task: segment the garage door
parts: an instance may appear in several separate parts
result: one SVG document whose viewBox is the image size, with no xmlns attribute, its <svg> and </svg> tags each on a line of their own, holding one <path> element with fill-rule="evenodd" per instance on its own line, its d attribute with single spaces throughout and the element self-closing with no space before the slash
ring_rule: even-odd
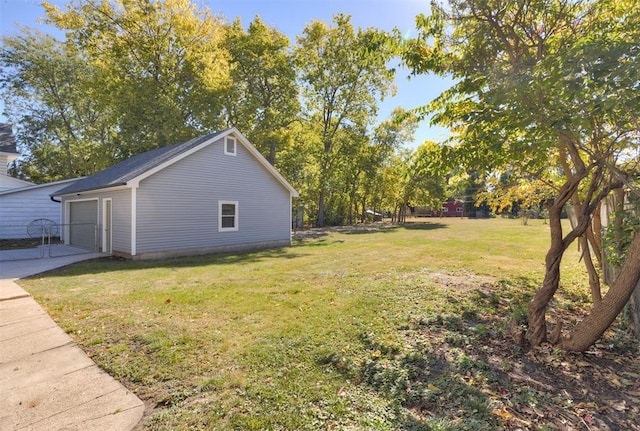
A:
<svg viewBox="0 0 640 431">
<path fill-rule="evenodd" d="M 69 219 L 70 223 L 69 232 L 69 241 L 70 245 L 76 246 L 93 250 L 97 249 L 97 230 L 98 214 L 97 207 L 98 203 L 96 199 L 91 201 L 71 202 L 69 206 Z"/>
</svg>

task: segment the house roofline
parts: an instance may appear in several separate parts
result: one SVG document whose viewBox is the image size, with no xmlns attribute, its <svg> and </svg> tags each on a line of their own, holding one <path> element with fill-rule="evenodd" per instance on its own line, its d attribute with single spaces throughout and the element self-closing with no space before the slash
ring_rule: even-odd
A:
<svg viewBox="0 0 640 431">
<path fill-rule="evenodd" d="M 223 139 L 232 134 L 236 136 L 246 149 L 287 189 L 292 197 L 299 197 L 299 193 L 291 185 L 266 159 L 248 140 L 237 128 L 233 127 L 215 135 L 192 148 L 175 156 L 161 164 L 127 181 L 126 185 L 130 187 L 137 187 L 141 181 L 149 177 L 171 165 L 181 160 L 221 139 Z"/>
<path fill-rule="evenodd" d="M 228 134 L 233 133 L 237 135 L 245 146 L 258 160 L 286 189 L 288 189 L 292 197 L 299 197 L 299 193 L 273 166 L 248 140 L 237 128 L 234 127 L 230 129 L 229 128 L 228 133 L 224 133 L 223 136 L 227 136 Z"/>
<path fill-rule="evenodd" d="M 163 162 L 133 177 L 126 180 L 122 179 L 121 182 L 101 185 L 102 186 L 84 187 L 65 193 L 53 193 L 51 196 L 63 197 L 76 195 L 79 193 L 84 193 L 117 187 L 137 188 L 141 181 L 181 160 L 221 139 L 233 134 L 243 146 L 285 189 L 289 191 L 291 197 L 299 197 L 299 193 L 295 189 L 266 159 L 247 139 L 237 128 L 233 127 L 217 133 L 186 151 L 176 154 Z"/>
<path fill-rule="evenodd" d="M 81 176 L 80 178 L 66 179 L 48 183 L 37 184 L 33 184 L 29 183 L 30 184 L 23 187 L 8 190 L 0 191 L 0 195 L 7 195 L 9 194 L 32 190 L 49 186 L 63 184 L 78 180 L 82 178 Z M 24 181 L 23 179 L 19 181 Z"/>
<path fill-rule="evenodd" d="M 108 189 L 115 189 L 115 190 L 119 189 L 130 188 L 124 181 L 123 183 L 106 185 L 106 186 L 97 187 L 81 190 L 76 191 L 69 193 L 62 194 L 56 193 L 50 194 L 51 197 L 63 197 L 76 196 L 84 193 L 96 191 L 100 191 Z"/>
</svg>

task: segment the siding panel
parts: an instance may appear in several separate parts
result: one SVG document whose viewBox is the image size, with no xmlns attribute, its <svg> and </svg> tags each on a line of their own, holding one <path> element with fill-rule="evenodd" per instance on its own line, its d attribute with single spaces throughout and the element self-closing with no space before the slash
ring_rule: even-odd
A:
<svg viewBox="0 0 640 431">
<path fill-rule="evenodd" d="M 219 140 L 142 181 L 137 193 L 138 202 L 137 253 L 148 253 L 180 249 L 230 246 L 244 244 L 286 241 L 290 240 L 290 194 L 238 141 L 236 156 L 224 155 L 223 141 Z M 239 229 L 234 232 L 218 232 L 218 200 L 238 201 L 239 213 L 238 221 Z"/>
<path fill-rule="evenodd" d="M 26 226 L 35 219 L 43 218 L 51 220 L 57 223 L 61 223 L 61 204 L 50 199 L 49 194 L 54 192 L 64 186 L 59 183 L 53 183 L 49 185 L 41 185 L 18 190 L 14 190 L 0 194 L 0 238 L 23 238 L 28 237 L 26 230 Z"/>
</svg>

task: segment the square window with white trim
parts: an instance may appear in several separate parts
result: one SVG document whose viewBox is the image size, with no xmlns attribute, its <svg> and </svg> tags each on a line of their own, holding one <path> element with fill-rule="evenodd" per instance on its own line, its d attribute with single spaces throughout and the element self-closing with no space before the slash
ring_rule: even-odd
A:
<svg viewBox="0 0 640 431">
<path fill-rule="evenodd" d="M 225 138 L 224 147 L 224 154 L 226 155 L 230 155 L 235 156 L 236 154 L 236 139 L 237 138 L 229 136 Z"/>
<path fill-rule="evenodd" d="M 238 231 L 238 201 L 219 201 L 218 204 L 219 211 L 218 212 L 218 229 L 220 232 L 233 231 Z"/>
</svg>

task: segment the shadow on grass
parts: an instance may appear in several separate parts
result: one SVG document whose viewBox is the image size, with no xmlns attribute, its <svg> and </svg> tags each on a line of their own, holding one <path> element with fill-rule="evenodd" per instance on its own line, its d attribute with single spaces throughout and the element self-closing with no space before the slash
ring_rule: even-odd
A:
<svg viewBox="0 0 640 431">
<path fill-rule="evenodd" d="M 399 226 L 402 228 L 408 230 L 432 230 L 448 228 L 449 226 L 443 223 L 429 222 L 408 222 Z"/>
<path fill-rule="evenodd" d="M 501 413 L 506 388 L 513 389 L 509 374 L 503 370 L 504 364 L 521 359 L 522 349 L 504 338 L 505 317 L 514 312 L 512 301 L 521 300 L 530 293 L 530 284 L 524 279 L 513 284 L 506 281 L 480 287 L 469 292 L 454 309 L 444 313 L 436 311 L 410 316 L 407 322 L 397 327 L 397 337 L 363 333 L 359 336 L 363 349 L 349 357 L 340 352 L 330 353 L 316 360 L 320 365 L 330 367 L 344 375 L 351 381 L 372 388 L 393 407 L 393 424 L 397 429 L 417 431 L 445 430 L 450 431 L 503 429 Z M 516 402 L 523 403 L 537 401 L 537 393 Z M 522 397 L 530 394 L 522 389 Z M 498 292 L 510 299 L 498 296 Z"/>
<path fill-rule="evenodd" d="M 409 221 L 402 224 L 363 225 L 358 225 L 354 227 L 347 227 L 339 231 L 346 234 L 358 234 L 381 233 L 391 233 L 402 229 L 409 230 L 432 230 L 448 228 L 450 227 L 446 224 L 437 222 L 417 222 Z"/>
<path fill-rule="evenodd" d="M 443 430 L 464 431 L 503 429 L 582 429 L 588 420 L 594 429 L 632 429 L 637 420 L 631 410 L 622 406 L 639 405 L 634 384 L 630 381 L 622 385 L 610 376 L 636 376 L 638 368 L 634 359 L 637 349 L 626 352 L 609 346 L 608 351 L 595 349 L 590 355 L 562 352 L 550 345 L 529 349 L 513 342 L 509 317 L 517 317 L 523 310 L 517 303 L 526 303 L 535 290 L 536 281 L 522 277 L 477 289 L 456 309 L 444 313 L 432 312 L 411 316 L 407 323 L 396 328 L 396 335 L 367 333 L 360 335 L 362 349 L 347 355 L 338 351 L 316 358 L 318 364 L 343 374 L 352 382 L 372 389 L 393 406 L 393 424 L 396 429 L 419 431 Z"/>
<path fill-rule="evenodd" d="M 378 233 L 389 233 L 396 232 L 400 227 L 399 225 L 391 224 L 382 224 L 378 225 L 375 224 L 371 225 L 364 225 L 348 226 L 343 228 L 338 231 L 344 234 L 351 235 L 367 234 Z"/>
<path fill-rule="evenodd" d="M 161 268 L 183 268 L 216 265 L 227 265 L 231 264 L 242 265 L 255 263 L 267 259 L 294 259 L 305 255 L 294 251 L 296 248 L 283 247 L 278 248 L 232 253 L 219 253 L 196 256 L 180 257 L 155 260 L 129 260 L 112 256 L 84 261 L 61 267 L 33 276 L 40 277 L 48 275 L 59 277 L 64 276 L 74 276 L 86 274 L 96 274 L 109 272 Z"/>
<path fill-rule="evenodd" d="M 308 240 L 316 239 L 328 236 L 333 233 L 337 233 L 349 235 L 379 233 L 388 233 L 397 231 L 401 227 L 395 224 L 383 223 L 371 223 L 367 224 L 360 224 L 344 226 L 333 226 L 321 228 L 311 228 L 294 232 L 293 239 L 299 243 L 303 243 Z"/>
<path fill-rule="evenodd" d="M 293 237 L 295 242 L 301 244 L 306 242 L 306 241 L 325 237 L 333 233 L 338 233 L 348 235 L 355 235 L 381 233 L 392 233 L 402 229 L 411 230 L 432 230 L 446 228 L 450 227 L 446 224 L 437 222 L 414 222 L 410 221 L 402 224 L 388 223 L 380 223 L 360 224 L 348 226 L 336 226 L 321 228 L 313 228 L 294 232 Z"/>
<path fill-rule="evenodd" d="M 427 342 L 418 344 L 409 349 L 384 339 L 376 339 L 370 334 L 362 334 L 361 339 L 365 348 L 365 355 L 350 358 L 337 353 L 318 358 L 319 365 L 332 367 L 353 382 L 368 386 L 390 402 L 394 413 L 393 424 L 399 429 L 412 431 L 498 429 L 499 422 L 493 412 L 494 404 L 490 396 L 484 393 L 482 388 L 472 382 L 473 377 L 496 384 L 503 379 L 486 361 L 466 354 L 463 349 L 450 345 L 451 351 L 434 348 Z M 414 328 L 421 332 L 422 328 Z"/>
<path fill-rule="evenodd" d="M 307 245 L 321 245 L 326 242 L 326 237 L 329 236 L 330 232 L 326 230 L 314 229 L 308 229 L 310 230 L 295 231 L 292 235 L 292 243 L 294 246 Z"/>
<path fill-rule="evenodd" d="M 279 248 L 231 253 L 215 253 L 198 256 L 180 257 L 156 260 L 141 260 L 133 261 L 115 257 L 102 258 L 76 263 L 36 275 L 74 276 L 84 274 L 95 274 L 108 272 L 155 268 L 180 268 L 224 264 L 251 264 L 267 259 L 294 259 L 305 255 L 298 247 L 320 247 L 327 246 L 343 240 L 330 241 L 330 234 L 335 233 L 353 235 L 379 233 L 391 233 L 401 229 L 430 230 L 449 227 L 441 223 L 420 222 L 422 223 L 408 223 L 401 225 L 382 223 L 364 224 L 303 230 L 293 232 L 292 246 Z"/>
</svg>

